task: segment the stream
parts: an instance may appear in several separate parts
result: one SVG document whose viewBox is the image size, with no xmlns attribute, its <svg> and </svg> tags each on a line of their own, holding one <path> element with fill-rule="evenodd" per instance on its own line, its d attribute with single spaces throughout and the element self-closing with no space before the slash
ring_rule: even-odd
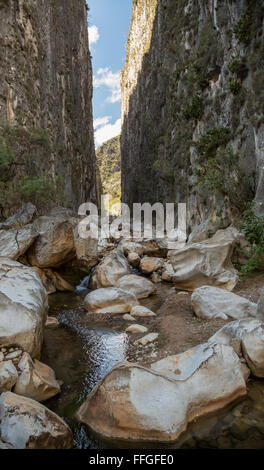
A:
<svg viewBox="0 0 264 470">
<path fill-rule="evenodd" d="M 57 378 L 63 382 L 61 394 L 46 402 L 46 406 L 65 419 L 72 429 L 74 436 L 74 448 L 83 449 L 140 448 L 137 444 L 126 444 L 118 442 L 107 442 L 95 437 L 87 427 L 76 422 L 74 415 L 78 408 L 85 400 L 92 389 L 105 375 L 113 366 L 127 358 L 128 344 L 127 334 L 117 329 L 103 325 L 91 324 L 86 318 L 82 308 L 84 296 L 87 292 L 87 278 L 84 279 L 73 293 L 56 293 L 49 296 L 50 309 L 49 316 L 56 316 L 60 324 L 58 328 L 45 330 L 42 361 L 54 369 Z M 248 382 L 248 395 L 217 413 L 202 418 L 188 426 L 188 430 L 169 448 L 264 448 L 264 381 L 255 379 Z M 155 311 L 160 307 L 159 295 L 145 300 L 144 304 Z M 144 444 L 144 448 L 157 448 L 157 444 Z M 160 444 L 159 448 L 169 447 Z M 164 290 L 169 288 L 164 284 Z"/>
</svg>

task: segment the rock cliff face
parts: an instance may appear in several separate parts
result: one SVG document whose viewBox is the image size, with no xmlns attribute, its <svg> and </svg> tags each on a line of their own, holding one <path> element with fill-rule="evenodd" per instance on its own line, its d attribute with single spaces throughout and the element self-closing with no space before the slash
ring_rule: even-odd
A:
<svg viewBox="0 0 264 470">
<path fill-rule="evenodd" d="M 122 199 L 130 205 L 134 202 L 188 202 L 188 224 L 192 226 L 208 218 L 230 219 L 242 212 L 245 201 L 255 199 L 258 212 L 264 214 L 264 164 L 263 74 L 264 62 L 263 18 L 264 0 L 249 1 L 212 0 L 138 0 L 134 2 L 130 33 L 127 45 L 127 60 L 122 75 L 122 117 L 123 125 L 121 141 L 122 165 Z"/>
<path fill-rule="evenodd" d="M 65 202 L 76 209 L 81 202 L 96 200 L 95 175 L 95 159 L 92 112 L 92 70 L 88 42 L 86 0 L 4 0 L 0 0 L 0 68 L 1 72 L 0 91 L 0 122 L 6 126 L 1 139 L 5 139 L 12 134 L 14 138 L 8 140 L 9 147 L 17 143 L 16 135 L 24 132 L 24 141 L 27 131 L 32 144 L 47 144 L 44 150 L 36 149 L 30 166 L 25 158 L 25 144 L 19 159 L 15 150 L 19 171 L 15 171 L 14 178 L 20 173 L 37 177 L 46 174 L 55 181 L 60 178 Z M 6 141 L 1 140 L 2 145 L 7 146 Z"/>
</svg>

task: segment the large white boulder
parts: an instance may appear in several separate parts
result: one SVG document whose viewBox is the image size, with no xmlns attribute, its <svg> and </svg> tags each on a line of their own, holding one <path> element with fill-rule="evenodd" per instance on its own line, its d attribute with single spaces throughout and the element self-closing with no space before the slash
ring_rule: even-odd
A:
<svg viewBox="0 0 264 470">
<path fill-rule="evenodd" d="M 117 283 L 117 287 L 121 289 L 132 293 L 139 299 L 146 298 L 156 293 L 157 292 L 157 288 L 150 280 L 140 276 L 131 274 L 121 277 Z"/>
<path fill-rule="evenodd" d="M 247 394 L 246 379 L 249 375 L 246 366 L 242 365 L 237 355 L 231 347 L 222 345 L 211 345 L 205 344 L 177 356 L 171 357 L 152 365 L 152 370 L 141 367 L 135 364 L 124 363 L 117 366 L 94 388 L 86 401 L 77 412 L 77 419 L 86 424 L 97 433 L 105 437 L 138 442 L 143 441 L 170 442 L 175 441 L 186 428 L 189 422 L 205 414 L 218 410 L 237 398 Z"/>
<path fill-rule="evenodd" d="M 48 308 L 47 293 L 37 273 L 32 269 L 12 260 L 4 258 L 0 258 L 0 347 L 11 345 L 19 346 L 23 350 L 29 353 L 32 357 L 36 357 L 40 355 L 43 338 L 43 332 Z"/>
<path fill-rule="evenodd" d="M 11 360 L 9 361 L 0 362 L 0 393 L 2 392 L 11 391 L 17 381 L 18 375 L 17 371 Z"/>
<path fill-rule="evenodd" d="M 22 256 L 29 248 L 34 242 L 38 234 L 33 224 L 31 225 L 27 225 L 23 227 L 18 229 L 6 230 L 0 230 L 0 256 L 5 257 L 16 260 Z"/>
<path fill-rule="evenodd" d="M 72 434 L 69 427 L 61 418 L 44 406 L 33 400 L 25 397 L 19 396 L 11 392 L 7 392 L 0 395 L 0 432 L 1 440 L 8 445 L 12 445 L 14 449 L 71 449 L 73 442 Z"/>
<path fill-rule="evenodd" d="M 246 299 L 226 290 L 210 286 L 204 286 L 196 289 L 191 296 L 191 305 L 196 316 L 203 319 L 220 318 L 226 320 L 230 318 L 236 319 L 240 319 L 248 317 L 257 317 L 257 304 L 253 303 Z"/>
<path fill-rule="evenodd" d="M 104 258 L 102 262 L 97 266 L 91 278 L 90 286 L 92 289 L 96 289 L 116 286 L 120 278 L 131 272 L 130 266 L 126 258 L 123 253 L 118 250 L 114 250 Z"/>
<path fill-rule="evenodd" d="M 169 255 L 168 261 L 165 265 L 162 277 L 165 281 L 172 281 L 176 287 L 192 290 L 204 285 L 211 285 L 221 287 L 231 291 L 235 286 L 238 280 L 237 272 L 232 264 L 231 259 L 236 239 L 232 233 L 220 229 L 212 238 L 200 243 L 187 244 L 184 248 L 171 251 Z"/>
<path fill-rule="evenodd" d="M 91 292 L 86 296 L 84 301 L 85 307 L 90 313 L 108 313 L 119 314 L 126 313 L 130 312 L 133 307 L 138 304 L 137 298 L 133 293 L 124 291 L 124 290 L 117 288 L 102 288 Z"/>
<path fill-rule="evenodd" d="M 41 268 L 55 268 L 67 263 L 75 257 L 75 253 L 74 236 L 73 231 L 78 223 L 78 219 L 68 218 L 63 215 L 57 215 L 55 216 L 47 216 L 39 217 L 34 223 L 35 228 L 39 234 L 38 238 L 28 251 L 28 259 L 31 265 Z"/>
<path fill-rule="evenodd" d="M 251 371 L 254 376 L 264 378 L 264 324 L 256 319 L 244 319 L 242 320 L 235 321 L 226 325 L 210 338 L 209 343 L 213 344 L 216 343 L 228 345 L 232 346 L 235 351 L 240 355 L 243 355 Z"/>
<path fill-rule="evenodd" d="M 18 365 L 20 373 L 14 389 L 14 393 L 42 402 L 47 400 L 60 393 L 60 386 L 55 377 L 55 373 L 51 368 L 37 360 L 33 361 L 28 353 L 24 353 Z"/>
</svg>

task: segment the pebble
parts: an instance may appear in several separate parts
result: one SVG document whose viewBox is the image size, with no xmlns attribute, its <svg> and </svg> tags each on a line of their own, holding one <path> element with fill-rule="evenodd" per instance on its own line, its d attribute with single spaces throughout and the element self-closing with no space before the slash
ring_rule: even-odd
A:
<svg viewBox="0 0 264 470">
<path fill-rule="evenodd" d="M 0 354 L 0 362 L 4 361 L 4 355 L 1 351 Z"/>
<path fill-rule="evenodd" d="M 134 342 L 135 346 L 136 344 L 140 344 L 144 346 L 150 344 L 148 343 L 153 343 L 158 338 L 159 334 L 157 333 L 149 333 L 149 334 L 138 340 Z M 152 346 L 154 345 L 149 345 Z"/>
<path fill-rule="evenodd" d="M 148 330 L 149 329 L 141 325 L 137 324 L 134 324 L 130 326 L 126 329 L 127 334 L 128 333 L 146 333 Z"/>
<path fill-rule="evenodd" d="M 123 314 L 123 319 L 126 321 L 135 321 L 135 318 L 129 314 L 125 314 L 124 316 Z"/>
<path fill-rule="evenodd" d="M 22 355 L 23 351 L 21 350 L 16 350 L 18 351 L 11 352 L 5 356 L 6 361 L 7 360 L 11 360 L 17 358 Z"/>
</svg>

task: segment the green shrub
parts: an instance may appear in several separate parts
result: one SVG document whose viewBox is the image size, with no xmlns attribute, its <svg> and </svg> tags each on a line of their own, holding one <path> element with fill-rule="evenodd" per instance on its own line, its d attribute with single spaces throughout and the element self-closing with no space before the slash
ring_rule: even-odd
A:
<svg viewBox="0 0 264 470">
<path fill-rule="evenodd" d="M 251 37 L 252 14 L 252 12 L 251 7 L 250 9 L 249 7 L 244 13 L 241 18 L 236 25 L 234 29 L 234 34 L 238 41 L 247 45 L 249 44 Z"/>
<path fill-rule="evenodd" d="M 185 118 L 188 119 L 201 119 L 203 115 L 204 111 L 204 106 L 203 99 L 198 95 L 196 95 L 192 100 L 190 104 L 184 108 L 183 113 Z"/>
<path fill-rule="evenodd" d="M 241 270 L 242 274 L 247 274 L 252 272 L 256 270 L 260 270 L 264 265 L 264 217 L 257 217 L 254 213 L 253 209 L 253 205 L 251 202 L 246 209 L 243 214 L 243 221 L 239 228 L 244 232 L 246 240 L 250 243 L 250 250 L 248 251 L 243 250 L 243 254 L 247 257 L 247 263 L 241 266 Z"/>
<path fill-rule="evenodd" d="M 7 145 L 4 139 L 0 139 L 0 182 L 7 182 L 12 176 L 12 164 L 14 160 L 15 156 L 13 151 L 12 148 Z"/>
<path fill-rule="evenodd" d="M 234 57 L 233 60 L 229 66 L 229 70 L 233 73 L 236 74 L 242 81 L 247 75 L 248 71 L 245 60 L 240 58 L 241 57 Z"/>
<path fill-rule="evenodd" d="M 232 94 L 237 95 L 240 93 L 242 86 L 242 84 L 240 80 L 234 79 L 230 81 L 229 85 L 229 89 Z"/>
<path fill-rule="evenodd" d="M 225 146 L 229 141 L 231 137 L 230 129 L 225 128 L 220 128 L 218 129 L 214 128 L 207 132 L 207 134 L 202 137 L 199 141 L 194 143 L 201 158 L 207 158 L 214 157 L 218 148 L 221 146 Z"/>
</svg>

